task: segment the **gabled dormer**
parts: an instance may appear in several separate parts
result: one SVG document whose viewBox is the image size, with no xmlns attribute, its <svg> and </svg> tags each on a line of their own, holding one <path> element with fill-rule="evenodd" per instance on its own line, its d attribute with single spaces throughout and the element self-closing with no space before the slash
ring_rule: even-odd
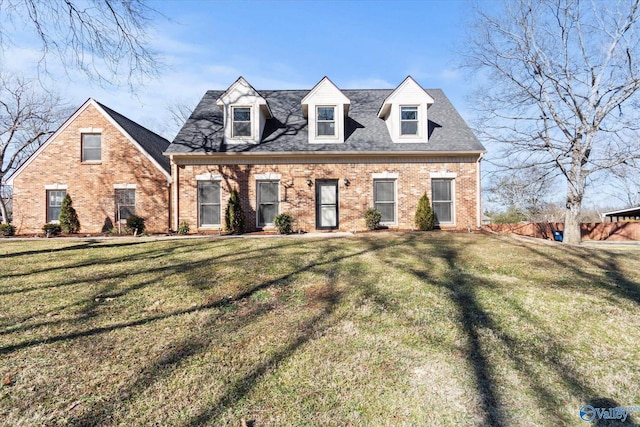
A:
<svg viewBox="0 0 640 427">
<path fill-rule="evenodd" d="M 324 77 L 320 82 L 316 84 L 302 100 L 301 103 L 304 117 L 308 119 L 308 127 L 309 143 L 343 143 L 345 139 L 345 118 L 348 114 L 350 104 L 350 100 L 334 85 L 328 77 Z"/>
<path fill-rule="evenodd" d="M 427 110 L 435 101 L 412 77 L 408 76 L 384 101 L 378 113 L 378 117 L 385 120 L 391 138 L 394 143 L 419 143 L 428 142 L 428 127 Z"/>
<path fill-rule="evenodd" d="M 223 110 L 224 120 L 224 136 L 225 142 L 230 144 L 237 143 L 252 143 L 256 144 L 260 143 L 266 120 L 274 117 L 267 102 L 243 77 L 240 77 L 217 99 L 216 104 Z"/>
</svg>

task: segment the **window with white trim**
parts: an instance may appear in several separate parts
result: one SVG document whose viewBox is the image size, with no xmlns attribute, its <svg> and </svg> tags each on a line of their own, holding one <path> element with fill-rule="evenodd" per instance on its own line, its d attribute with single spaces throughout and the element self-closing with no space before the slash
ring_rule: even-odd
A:
<svg viewBox="0 0 640 427">
<path fill-rule="evenodd" d="M 62 202 L 66 195 L 66 190 L 46 190 L 47 204 L 47 212 L 46 223 L 55 223 L 59 222 L 59 218 L 61 210 Z"/>
<path fill-rule="evenodd" d="M 401 118 L 400 129 L 400 136 L 414 136 L 418 135 L 419 124 L 418 113 L 418 106 L 401 106 L 400 109 Z"/>
<path fill-rule="evenodd" d="M 221 200 L 220 181 L 208 181 L 198 180 L 198 227 L 217 226 L 221 225 Z"/>
<path fill-rule="evenodd" d="M 275 216 L 278 215 L 279 209 L 279 181 L 257 181 L 258 215 L 258 226 L 272 225 L 274 221 Z"/>
<path fill-rule="evenodd" d="M 332 106 L 317 106 L 316 109 L 316 136 L 330 136 L 332 137 L 336 136 L 336 132 L 335 111 L 336 107 Z"/>
<path fill-rule="evenodd" d="M 97 133 L 82 133 L 81 136 L 81 162 L 101 161 L 101 134 Z"/>
<path fill-rule="evenodd" d="M 232 107 L 232 138 L 250 138 L 252 135 L 251 110 L 251 107 Z"/>
<path fill-rule="evenodd" d="M 115 190 L 116 216 L 115 214 L 116 221 L 126 221 L 131 215 L 135 215 L 135 189 L 126 189 L 116 188 Z"/>
<path fill-rule="evenodd" d="M 396 179 L 374 179 L 374 208 L 381 213 L 381 224 L 396 224 Z"/>
<path fill-rule="evenodd" d="M 436 218 L 436 222 L 440 224 L 445 223 L 453 223 L 453 179 L 432 179 L 432 202 L 434 213 Z"/>
</svg>

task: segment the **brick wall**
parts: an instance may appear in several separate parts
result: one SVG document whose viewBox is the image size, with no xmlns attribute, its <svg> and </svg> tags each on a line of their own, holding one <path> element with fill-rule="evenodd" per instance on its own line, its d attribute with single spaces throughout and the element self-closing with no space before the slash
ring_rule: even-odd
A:
<svg viewBox="0 0 640 427">
<path fill-rule="evenodd" d="M 47 146 L 14 180 L 14 207 L 13 222 L 19 234 L 42 233 L 42 227 L 46 221 L 47 204 L 45 186 L 55 184 L 66 185 L 81 224 L 81 233 L 100 233 L 107 221 L 115 222 L 114 184 L 136 184 L 136 214 L 145 218 L 147 229 L 153 232 L 166 232 L 168 228 L 168 196 L 167 179 L 147 157 L 111 124 L 109 120 L 90 104 L 86 109 L 53 140 Z M 81 132 L 83 128 L 102 128 L 102 148 L 101 161 L 97 163 L 81 163 Z"/>
<path fill-rule="evenodd" d="M 176 188 L 178 218 L 174 218 L 174 229 L 178 221 L 186 220 L 194 233 L 197 229 L 197 183 L 196 176 L 208 173 L 223 176 L 221 184 L 222 216 L 232 189 L 237 189 L 240 195 L 248 231 L 258 230 L 256 222 L 256 174 L 280 174 L 280 211 L 292 214 L 297 220 L 294 228 L 306 231 L 315 231 L 315 179 L 339 179 L 339 229 L 349 231 L 365 229 L 364 212 L 369 207 L 373 207 L 373 173 L 398 174 L 396 185 L 397 195 L 397 225 L 391 228 L 410 229 L 414 226 L 414 217 L 418 201 L 425 191 L 431 200 L 431 174 L 445 171 L 449 174 L 455 174 L 455 225 L 442 228 L 463 229 L 477 227 L 477 164 L 474 160 L 443 162 L 386 163 L 361 161 L 333 163 L 283 163 L 282 158 L 280 164 L 173 165 L 173 177 Z M 310 188 L 307 184 L 307 178 L 314 182 Z M 199 229 L 200 232 L 214 231 L 215 229 Z M 343 182 L 346 177 L 350 183 L 347 187 Z"/>
</svg>

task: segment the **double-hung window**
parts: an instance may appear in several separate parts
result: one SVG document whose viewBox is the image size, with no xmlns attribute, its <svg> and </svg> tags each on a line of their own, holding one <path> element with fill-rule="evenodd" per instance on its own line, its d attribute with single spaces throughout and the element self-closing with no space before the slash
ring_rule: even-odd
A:
<svg viewBox="0 0 640 427">
<path fill-rule="evenodd" d="M 413 136 L 418 135 L 419 124 L 418 113 L 418 106 L 400 106 L 401 114 L 401 121 L 400 136 Z"/>
<path fill-rule="evenodd" d="M 47 223 L 54 222 L 58 222 L 61 210 L 62 202 L 66 194 L 66 190 L 47 190 L 46 194 L 47 200 Z"/>
<path fill-rule="evenodd" d="M 242 138 L 246 137 L 249 138 L 252 136 L 251 113 L 251 107 L 232 107 L 232 138 Z"/>
<path fill-rule="evenodd" d="M 278 215 L 279 207 L 279 181 L 258 181 L 257 184 L 258 212 L 258 226 L 272 225 L 274 221 L 275 216 Z"/>
<path fill-rule="evenodd" d="M 131 215 L 135 215 L 135 189 L 115 189 L 116 215 L 116 221 L 126 221 Z"/>
<path fill-rule="evenodd" d="M 81 136 L 81 161 L 84 162 L 101 161 L 101 134 L 97 133 L 82 133 Z"/>
<path fill-rule="evenodd" d="M 432 199 L 434 214 L 435 212 L 436 222 L 440 224 L 445 223 L 453 223 L 453 179 L 432 179 Z"/>
<path fill-rule="evenodd" d="M 317 116 L 316 120 L 317 132 L 316 131 L 317 136 L 329 136 L 333 137 L 336 136 L 335 109 L 337 107 L 331 106 L 317 106 Z"/>
<path fill-rule="evenodd" d="M 198 181 L 198 223 L 199 227 L 218 226 L 221 224 L 221 204 L 220 181 Z"/>
<path fill-rule="evenodd" d="M 381 213 L 381 224 L 396 224 L 396 192 L 395 188 L 396 184 L 396 179 L 374 179 L 374 208 Z"/>
</svg>

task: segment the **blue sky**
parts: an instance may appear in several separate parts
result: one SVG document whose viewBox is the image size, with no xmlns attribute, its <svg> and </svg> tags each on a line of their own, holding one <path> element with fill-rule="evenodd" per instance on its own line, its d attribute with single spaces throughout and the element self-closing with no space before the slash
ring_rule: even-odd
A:
<svg viewBox="0 0 640 427">
<path fill-rule="evenodd" d="M 102 88 L 78 73 L 64 73 L 51 64 L 50 69 L 57 75 L 55 87 L 75 107 L 91 97 L 171 139 L 176 130 L 168 122 L 167 106 L 177 103 L 195 105 L 207 89 L 225 89 L 242 74 L 256 89 L 285 89 L 310 88 L 326 74 L 340 88 L 391 88 L 396 86 L 408 75 L 412 75 L 424 88 L 442 88 L 462 114 L 468 120 L 466 97 L 470 92 L 470 81 L 457 67 L 456 47 L 465 40 L 463 30 L 469 3 L 465 1 L 151 1 L 150 5 L 168 18 L 156 17 L 151 46 L 160 54 L 166 66 L 157 80 L 151 80 L 131 93 L 128 88 Z M 26 70 L 37 55 L 27 36 L 6 56 L 13 59 L 6 63 L 18 70 Z"/>
</svg>

